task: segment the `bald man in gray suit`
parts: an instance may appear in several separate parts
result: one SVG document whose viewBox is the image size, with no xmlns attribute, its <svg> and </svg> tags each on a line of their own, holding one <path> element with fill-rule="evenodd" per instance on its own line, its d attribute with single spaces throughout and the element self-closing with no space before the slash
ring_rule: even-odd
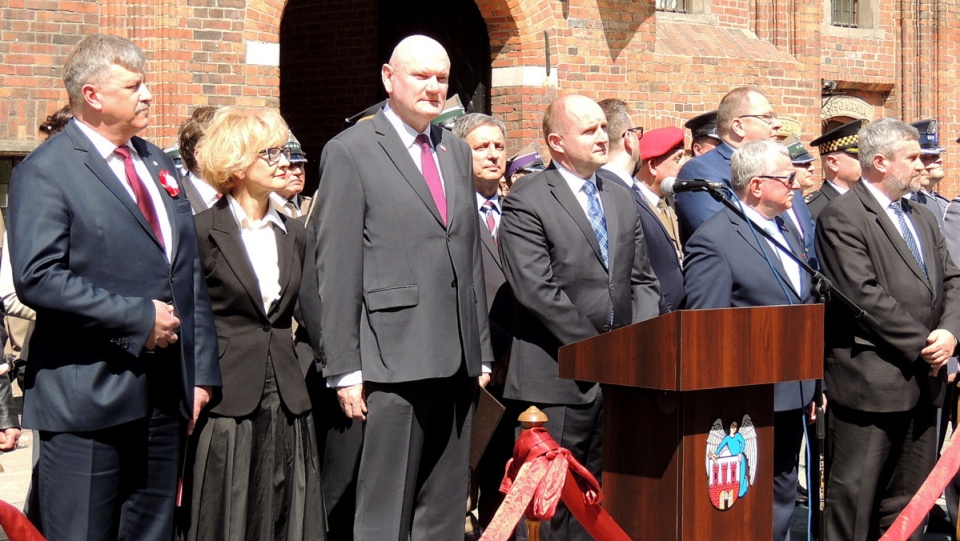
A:
<svg viewBox="0 0 960 541">
<path fill-rule="evenodd" d="M 467 494 L 469 443 L 478 382 L 485 385 L 492 360 L 470 148 L 452 134 L 429 124 L 442 110 L 447 91 L 450 62 L 441 44 L 424 36 L 410 36 L 399 43 L 381 75 L 390 100 L 373 118 L 341 133 L 324 147 L 320 166 L 321 180 L 309 234 L 315 249 L 316 277 L 320 309 L 303 311 L 312 342 L 322 339 L 327 385 L 335 388 L 345 415 L 365 424 L 358 480 L 354 537 L 359 540 L 455 539 L 464 536 L 463 512 Z"/>
</svg>

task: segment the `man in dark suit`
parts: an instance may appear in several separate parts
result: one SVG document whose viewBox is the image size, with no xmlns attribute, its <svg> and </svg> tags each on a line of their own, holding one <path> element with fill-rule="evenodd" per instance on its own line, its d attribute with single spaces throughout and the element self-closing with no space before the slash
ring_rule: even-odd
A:
<svg viewBox="0 0 960 541">
<path fill-rule="evenodd" d="M 917 130 L 899 120 L 885 118 L 868 124 L 859 134 L 859 156 L 864 178 L 847 193 L 836 199 L 820 213 L 817 231 L 817 249 L 825 274 L 838 289 L 876 319 L 879 325 L 870 327 L 839 303 L 827 304 L 825 381 L 831 401 L 828 422 L 831 460 L 828 464 L 826 525 L 828 538 L 857 541 L 878 538 L 893 522 L 932 469 L 936 458 L 936 406 L 942 402 L 946 363 L 954 352 L 960 327 L 960 272 L 950 259 L 935 217 L 902 196 L 918 189 L 922 165 Z M 911 539 L 920 540 L 924 529 L 919 527 Z"/>
<path fill-rule="evenodd" d="M 453 133 L 464 140 L 471 149 L 473 158 L 473 175 L 480 228 L 486 297 L 489 310 L 490 335 L 495 362 L 491 382 L 486 388 L 496 397 L 502 400 L 503 386 L 510 355 L 514 309 L 513 297 L 504 275 L 497 240 L 503 199 L 498 190 L 506 170 L 505 127 L 501 121 L 488 115 L 477 113 L 470 113 L 457 118 L 452 129 Z M 514 431 L 520 411 L 511 406 L 501 418 L 481 458 L 473 477 L 473 483 L 479 490 L 479 497 L 474 501 L 480 528 L 486 528 L 505 497 L 499 490 L 506 462 L 511 458 L 515 440 Z M 471 512 L 467 520 L 473 520 Z M 480 530 L 474 530 L 478 538 Z"/>
<path fill-rule="evenodd" d="M 64 66 L 64 79 L 75 119 L 58 135 L 33 152 L 14 172 L 11 184 L 10 233 L 13 277 L 19 298 L 37 311 L 37 324 L 31 339 L 23 423 L 40 431 L 39 494 L 44 534 L 50 539 L 171 539 L 181 437 L 180 408 L 192 414 L 188 430 L 209 398 L 211 387 L 220 385 L 216 339 L 209 300 L 199 264 L 196 233 L 189 202 L 178 193 L 173 162 L 159 149 L 134 135 L 148 126 L 151 95 L 144 83 L 145 54 L 133 44 L 116 36 L 90 35 L 79 42 Z"/>
<path fill-rule="evenodd" d="M 626 103 L 617 99 L 603 99 L 599 103 L 607 120 L 607 132 L 609 140 L 608 161 L 597 173 L 601 177 L 629 189 L 635 200 L 642 227 L 646 251 L 653 271 L 659 281 L 660 289 L 659 313 L 664 314 L 680 308 L 684 297 L 679 241 L 676 237 L 676 216 L 668 199 L 661 194 L 658 180 L 671 176 L 675 177 L 684 157 L 684 133 L 678 128 L 661 128 L 644 134 L 642 128 L 633 127 Z"/>
<path fill-rule="evenodd" d="M 607 123 L 599 105 L 582 95 L 568 95 L 555 99 L 544 112 L 543 133 L 554 160 L 548 170 L 528 176 L 516 186 L 504 203 L 499 239 L 504 271 L 518 304 L 505 397 L 541 407 L 550 419 L 545 426 L 554 439 L 600 479 L 602 459 L 602 395 L 598 384 L 559 379 L 557 359 L 558 347 L 658 315 L 659 285 L 650 267 L 636 205 L 629 191 L 616 183 L 602 180 L 595 173 L 607 160 Z M 550 523 L 542 525 L 541 540 L 569 540 L 590 539 L 587 533 L 562 504 Z"/>
<path fill-rule="evenodd" d="M 307 237 L 314 238 L 316 273 L 320 301 L 319 314 L 303 314 L 309 333 L 321 336 L 328 385 L 337 388 L 340 405 L 348 417 L 365 422 L 357 488 L 357 507 L 353 533 L 357 539 L 454 539 L 463 536 L 471 423 L 478 380 L 485 385 L 492 360 L 483 285 L 480 236 L 469 148 L 452 134 L 429 123 L 443 110 L 451 64 L 441 44 L 424 36 L 410 36 L 399 43 L 381 74 L 389 98 L 386 107 L 372 118 L 343 132 L 326 145 L 321 156 L 319 189 Z"/>
<path fill-rule="evenodd" d="M 816 220 L 821 210 L 830 202 L 849 190 L 854 184 L 860 180 L 861 170 L 858 155 L 858 134 L 862 127 L 866 125 L 867 121 L 858 119 L 842 125 L 813 140 L 810 145 L 817 147 L 821 158 L 824 181 L 820 189 L 805 198 L 811 217 Z"/>
<path fill-rule="evenodd" d="M 795 261 L 753 230 L 741 216 L 726 208 L 705 222 L 687 242 L 684 273 L 688 308 L 699 309 L 811 303 L 810 279 Z M 732 186 L 743 205 L 744 212 L 753 223 L 769 232 L 795 255 L 803 253 L 799 235 L 794 225 L 781 215 L 793 204 L 793 193 L 798 187 L 795 171 L 785 148 L 770 141 L 754 141 L 743 144 L 732 156 Z M 799 451 L 804 432 L 804 407 L 810 420 L 816 420 L 813 405 L 814 381 L 777 383 L 775 387 L 774 446 L 774 540 L 788 539 L 796 492 Z"/>
</svg>

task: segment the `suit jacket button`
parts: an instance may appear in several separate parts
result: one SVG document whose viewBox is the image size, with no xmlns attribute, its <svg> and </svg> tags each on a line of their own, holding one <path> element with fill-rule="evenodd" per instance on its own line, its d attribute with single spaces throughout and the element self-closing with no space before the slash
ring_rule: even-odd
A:
<svg viewBox="0 0 960 541">
<path fill-rule="evenodd" d="M 610 326 L 608 325 L 603 325 L 602 329 L 602 332 L 606 332 L 610 331 Z"/>
<path fill-rule="evenodd" d="M 265 332 L 270 332 L 271 328 L 269 324 L 265 324 L 262 326 L 262 330 Z"/>
<path fill-rule="evenodd" d="M 453 288 L 457 287 L 457 281 L 455 280 L 454 279 L 451 283 L 451 287 Z"/>
<path fill-rule="evenodd" d="M 611 291 L 614 291 L 615 287 L 614 283 L 613 285 L 612 283 L 609 287 L 610 292 Z"/>
<path fill-rule="evenodd" d="M 170 277 L 170 281 L 173 282 L 174 282 L 176 278 L 175 275 L 171 275 Z"/>
</svg>

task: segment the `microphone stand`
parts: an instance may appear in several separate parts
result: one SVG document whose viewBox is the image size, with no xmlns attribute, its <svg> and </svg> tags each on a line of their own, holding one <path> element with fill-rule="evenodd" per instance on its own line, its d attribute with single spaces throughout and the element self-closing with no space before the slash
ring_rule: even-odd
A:
<svg viewBox="0 0 960 541">
<path fill-rule="evenodd" d="M 811 276 L 814 291 L 818 301 L 824 303 L 830 297 L 837 299 L 852 311 L 856 320 L 862 321 L 876 330 L 880 329 L 879 322 L 869 313 L 840 291 L 821 273 L 811 267 L 790 249 L 784 246 L 764 229 L 745 216 L 739 207 L 729 200 L 721 190 L 711 187 L 705 187 L 696 191 L 706 191 L 717 201 L 721 203 L 743 219 L 754 230 L 794 261 Z M 808 482 L 808 506 L 817 494 L 816 522 L 817 538 L 821 541 L 825 539 L 825 523 L 824 519 L 825 497 L 824 455 L 826 432 L 823 402 L 823 387 L 818 383 L 816 393 L 816 417 L 815 428 L 818 452 L 815 458 L 816 464 L 808 464 L 808 469 L 812 466 L 817 468 L 817 491 Z"/>
<path fill-rule="evenodd" d="M 854 318 L 867 324 L 875 330 L 880 330 L 880 324 L 873 316 L 859 306 L 851 299 L 838 290 L 823 274 L 810 266 L 789 248 L 784 246 L 765 230 L 746 217 L 738 207 L 733 203 L 718 189 L 707 187 L 697 191 L 706 191 L 717 201 L 723 204 L 743 219 L 751 228 L 769 241 L 777 248 L 798 264 L 812 278 L 813 290 L 819 302 L 824 302 L 828 298 L 834 298 L 840 301 L 854 313 Z"/>
</svg>

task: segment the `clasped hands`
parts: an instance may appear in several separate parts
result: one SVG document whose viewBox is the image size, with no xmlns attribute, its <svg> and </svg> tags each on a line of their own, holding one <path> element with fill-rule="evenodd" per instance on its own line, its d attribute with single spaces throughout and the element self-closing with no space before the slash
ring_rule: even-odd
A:
<svg viewBox="0 0 960 541">
<path fill-rule="evenodd" d="M 935 329 L 927 336 L 927 346 L 921 350 L 921 358 L 931 366 L 930 375 L 935 377 L 942 367 L 946 365 L 949 359 L 953 356 L 957 343 L 956 337 L 950 332 L 944 329 Z"/>
</svg>

